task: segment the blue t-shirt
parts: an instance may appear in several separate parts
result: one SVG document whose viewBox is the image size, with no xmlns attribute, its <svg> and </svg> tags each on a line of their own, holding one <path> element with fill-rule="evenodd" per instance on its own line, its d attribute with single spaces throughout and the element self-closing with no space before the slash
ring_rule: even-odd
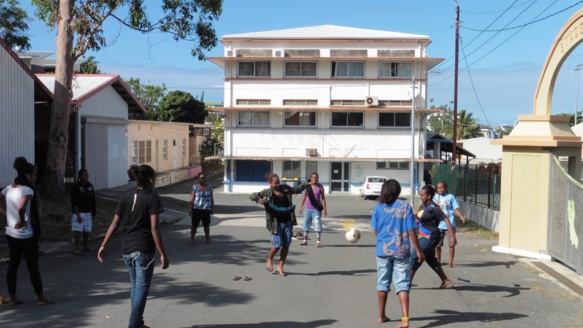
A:
<svg viewBox="0 0 583 328">
<path fill-rule="evenodd" d="M 448 217 L 451 223 L 452 227 L 455 227 L 456 225 L 454 217 L 454 210 L 458 209 L 459 205 L 454 195 L 448 193 L 448 194 L 444 195 L 436 194 L 432 200 L 438 205 L 439 205 L 442 210 Z M 448 229 L 445 222 L 440 222 L 438 228 L 444 230 Z"/>
<path fill-rule="evenodd" d="M 409 230 L 416 228 L 417 224 L 411 207 L 406 201 L 400 200 L 396 200 L 391 206 L 384 203 L 378 203 L 373 210 L 371 222 L 371 226 L 377 233 L 377 238 L 376 255 L 382 257 L 390 256 L 396 258 L 410 258 L 410 249 Z"/>
</svg>

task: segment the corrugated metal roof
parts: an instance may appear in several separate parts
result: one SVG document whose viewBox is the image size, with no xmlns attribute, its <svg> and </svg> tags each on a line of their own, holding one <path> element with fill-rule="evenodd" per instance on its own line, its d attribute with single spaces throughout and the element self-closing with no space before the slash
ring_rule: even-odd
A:
<svg viewBox="0 0 583 328">
<path fill-rule="evenodd" d="M 72 84 L 73 96 L 72 100 L 76 101 L 84 98 L 84 96 L 105 85 L 110 85 L 117 77 L 117 75 L 101 75 L 95 74 L 93 75 L 75 75 Z M 48 75 L 38 74 L 37 76 L 50 91 L 54 94 L 55 75 Z"/>
<path fill-rule="evenodd" d="M 223 39 L 390 39 L 429 39 L 429 36 L 388 31 L 375 30 L 328 25 L 327 25 L 267 31 L 226 35 L 221 38 Z"/>
</svg>

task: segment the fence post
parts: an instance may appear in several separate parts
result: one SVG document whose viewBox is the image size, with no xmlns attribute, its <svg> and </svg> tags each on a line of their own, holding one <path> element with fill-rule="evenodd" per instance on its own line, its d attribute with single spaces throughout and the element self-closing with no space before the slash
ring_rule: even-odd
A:
<svg viewBox="0 0 583 328">
<path fill-rule="evenodd" d="M 488 185 L 488 201 L 487 199 L 488 208 L 491 208 L 491 188 L 492 182 L 489 182 Z M 488 179 L 491 181 L 495 181 L 495 179 L 491 179 L 490 172 L 488 175 Z"/>
</svg>

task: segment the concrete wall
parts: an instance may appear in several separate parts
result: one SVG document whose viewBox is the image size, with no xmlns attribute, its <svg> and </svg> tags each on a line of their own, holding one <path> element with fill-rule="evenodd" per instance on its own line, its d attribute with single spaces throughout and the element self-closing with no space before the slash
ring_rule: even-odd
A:
<svg viewBox="0 0 583 328">
<path fill-rule="evenodd" d="M 467 218 L 472 221 L 479 224 L 485 228 L 492 231 L 499 232 L 500 211 L 483 206 L 470 203 L 464 202 L 458 199 L 459 204 L 461 213 Z"/>
</svg>

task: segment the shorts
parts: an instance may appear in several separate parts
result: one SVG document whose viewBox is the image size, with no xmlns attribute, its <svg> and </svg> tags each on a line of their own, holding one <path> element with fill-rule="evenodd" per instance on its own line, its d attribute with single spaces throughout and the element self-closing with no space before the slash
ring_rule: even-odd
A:
<svg viewBox="0 0 583 328">
<path fill-rule="evenodd" d="M 410 266 L 410 258 L 406 258 L 400 259 L 392 257 L 381 257 L 377 256 L 377 290 L 380 291 L 389 292 L 391 282 L 394 283 L 396 295 L 403 291 L 409 292 L 410 288 L 410 282 L 411 282 L 409 266 Z"/>
<path fill-rule="evenodd" d="M 314 231 L 320 233 L 318 232 L 322 232 L 322 226 L 321 211 L 320 211 L 313 209 L 305 209 L 304 212 L 304 218 L 303 229 L 304 231 L 309 232 L 311 228 L 312 222 L 313 220 L 314 227 Z"/>
<path fill-rule="evenodd" d="M 193 209 L 191 219 L 192 227 L 197 228 L 199 225 L 202 220 L 203 227 L 208 227 L 210 226 L 211 216 L 211 210 Z"/>
<path fill-rule="evenodd" d="M 277 233 L 271 235 L 271 246 L 274 248 L 289 247 L 291 244 L 293 226 L 291 221 L 286 221 L 288 222 L 276 223 L 277 227 Z"/>
<path fill-rule="evenodd" d="M 71 222 L 72 230 L 72 231 L 79 232 L 91 232 L 92 228 L 92 217 L 91 213 L 80 213 L 81 219 L 82 217 L 82 221 L 83 222 L 79 223 L 77 218 L 77 214 L 73 214 Z"/>
<path fill-rule="evenodd" d="M 444 244 L 445 237 L 448 231 L 447 229 L 440 229 L 440 240 L 436 247 L 442 247 Z M 454 226 L 453 229 L 454 233 L 456 232 L 456 228 Z M 451 247 L 449 238 L 448 240 L 448 246 L 450 246 Z"/>
</svg>

